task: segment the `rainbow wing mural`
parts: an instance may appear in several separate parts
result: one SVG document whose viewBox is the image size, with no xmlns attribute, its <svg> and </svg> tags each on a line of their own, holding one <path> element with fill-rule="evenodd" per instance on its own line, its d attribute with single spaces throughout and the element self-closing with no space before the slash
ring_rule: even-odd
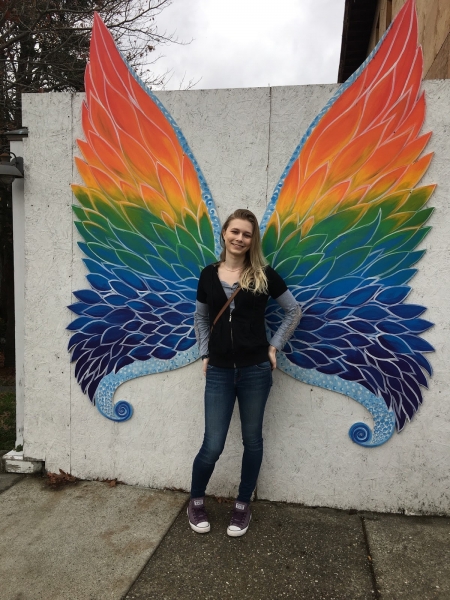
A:
<svg viewBox="0 0 450 600">
<path fill-rule="evenodd" d="M 80 206 L 74 206 L 77 228 L 84 240 L 79 245 L 84 254 L 91 289 L 74 292 L 77 301 L 69 307 L 78 316 L 67 328 L 74 332 L 69 341 L 77 381 L 104 416 L 117 421 L 129 419 L 133 410 L 126 400 L 113 404 L 113 393 L 122 382 L 135 377 L 182 366 L 198 358 L 193 321 L 197 282 L 201 268 L 214 260 L 219 244 L 220 227 L 208 187 L 181 132 L 157 99 L 136 80 L 117 50 L 110 33 L 96 14 L 91 43 L 90 60 L 85 76 L 86 100 L 82 109 L 82 123 L 85 140 L 77 140 L 83 159 L 77 159 L 77 167 L 86 185 L 72 185 Z"/>
<path fill-rule="evenodd" d="M 417 24 L 414 2 L 406 3 L 382 41 L 362 67 L 341 87 L 310 128 L 296 150 L 276 189 L 262 222 L 264 252 L 269 261 L 284 278 L 303 308 L 304 315 L 281 360 L 281 368 L 298 379 L 347 394 L 365 406 L 374 416 L 374 433 L 363 423 L 354 424 L 349 433 L 353 440 L 364 445 L 379 445 L 391 436 L 395 426 L 400 431 L 422 403 L 421 387 L 428 387 L 426 374 L 431 375 L 431 366 L 423 354 L 434 350 L 420 335 L 433 324 L 421 318 L 426 308 L 404 302 L 411 289 L 408 283 L 416 272 L 415 266 L 425 251 L 415 250 L 430 229 L 425 224 L 433 209 L 424 208 L 435 186 L 415 187 L 429 167 L 432 153 L 421 156 L 431 134 L 420 135 L 425 113 L 425 101 L 420 89 L 422 70 L 422 53 L 417 44 Z M 267 316 L 269 327 L 275 330 L 282 317 L 273 303 Z"/>
<path fill-rule="evenodd" d="M 431 134 L 420 135 L 426 103 L 420 89 L 423 56 L 417 44 L 417 23 L 413 0 L 408 0 L 382 41 L 360 69 L 339 90 L 310 126 L 284 171 L 261 223 L 265 256 L 284 278 L 305 311 L 302 320 L 279 360 L 280 367 L 294 378 L 348 395 L 365 406 L 374 418 L 374 431 L 361 422 L 351 427 L 350 438 L 363 446 L 376 446 L 388 440 L 396 427 L 399 431 L 418 409 L 431 367 L 424 354 L 434 350 L 420 335 L 432 325 L 421 317 L 426 308 L 406 302 L 416 264 L 424 253 L 416 249 L 429 230 L 425 225 L 433 209 L 424 208 L 435 186 L 416 187 L 430 163 L 432 154 L 422 155 Z M 133 410 L 127 401 L 112 402 L 118 385 L 134 377 L 180 367 L 199 358 L 193 326 L 197 278 L 202 267 L 216 260 L 219 250 L 220 223 L 208 187 L 180 129 L 162 105 L 129 69 L 100 18 L 95 16 L 82 117 L 84 140 L 77 140 L 83 157 L 76 162 L 85 185 L 72 187 L 80 204 L 74 207 L 90 289 L 75 292 L 77 301 L 69 307 L 77 315 L 68 328 L 72 333 L 69 344 L 78 382 L 103 415 L 116 422 L 129 419 Z M 275 330 L 282 317 L 275 303 L 268 305 L 267 328 Z"/>
</svg>

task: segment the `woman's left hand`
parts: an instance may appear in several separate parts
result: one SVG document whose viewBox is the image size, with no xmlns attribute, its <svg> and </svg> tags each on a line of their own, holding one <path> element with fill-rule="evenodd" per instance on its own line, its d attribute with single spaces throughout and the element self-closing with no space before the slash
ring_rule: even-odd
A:
<svg viewBox="0 0 450 600">
<path fill-rule="evenodd" d="M 274 346 L 270 345 L 268 350 L 268 354 L 269 360 L 271 364 L 271 370 L 275 370 L 277 366 L 276 354 L 277 350 Z"/>
<path fill-rule="evenodd" d="M 202 361 L 202 367 L 203 375 L 206 377 L 208 362 L 209 364 L 209 358 L 204 358 Z"/>
</svg>

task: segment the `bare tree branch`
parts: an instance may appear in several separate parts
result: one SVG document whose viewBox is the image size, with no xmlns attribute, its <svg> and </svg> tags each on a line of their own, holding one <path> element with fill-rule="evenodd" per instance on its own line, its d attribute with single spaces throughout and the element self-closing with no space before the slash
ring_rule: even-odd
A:
<svg viewBox="0 0 450 600">
<path fill-rule="evenodd" d="M 149 85 L 163 85 L 166 74 L 157 77 L 149 71 L 149 55 L 157 45 L 173 41 L 179 43 L 174 37 L 158 30 L 156 17 L 173 0 L 0 0 L 0 132 L 15 129 L 22 126 L 21 105 L 21 96 L 23 92 L 84 91 L 84 74 L 89 53 L 89 45 L 94 12 L 98 12 L 111 31 L 120 49 L 129 62 Z M 14 365 L 14 324 L 11 190 L 0 184 L 0 334 L 5 336 L 5 365 Z"/>
</svg>

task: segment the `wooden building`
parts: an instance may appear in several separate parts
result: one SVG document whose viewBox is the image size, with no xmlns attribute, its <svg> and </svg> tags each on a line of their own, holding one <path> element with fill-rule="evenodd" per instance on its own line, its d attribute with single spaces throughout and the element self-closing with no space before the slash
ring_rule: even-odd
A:
<svg viewBox="0 0 450 600">
<path fill-rule="evenodd" d="M 345 5 L 341 53 L 338 76 L 338 82 L 342 83 L 360 66 L 374 48 L 404 4 L 407 0 L 346 0 Z M 419 31 L 419 42 L 422 46 L 424 57 L 424 79 L 445 79 L 450 78 L 450 0 L 416 0 Z"/>
</svg>

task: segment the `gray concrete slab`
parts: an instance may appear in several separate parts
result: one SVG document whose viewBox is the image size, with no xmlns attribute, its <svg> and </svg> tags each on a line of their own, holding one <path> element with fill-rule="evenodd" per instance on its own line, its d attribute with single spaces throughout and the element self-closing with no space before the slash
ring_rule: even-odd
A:
<svg viewBox="0 0 450 600">
<path fill-rule="evenodd" d="M 127 600 L 144 599 L 172 600 L 207 599 L 272 600 L 278 599 L 307 600 L 366 600 L 375 598 L 364 535 L 360 516 L 329 509 L 313 509 L 279 503 L 253 502 L 253 519 L 248 533 L 240 538 L 229 538 L 226 534 L 231 504 L 221 504 L 208 497 L 207 506 L 212 526 L 211 533 L 199 535 L 190 530 L 185 510 L 181 511 L 174 524 L 126 597 Z"/>
<path fill-rule="evenodd" d="M 24 475 L 20 475 L 1 472 L 0 475 L 0 494 L 8 489 L 17 483 L 22 479 L 23 479 Z"/>
<path fill-rule="evenodd" d="M 42 478 L 29 477 L 0 495 L 0 600 L 88 600 L 119 599 L 124 595 L 163 537 L 186 500 L 186 494 L 160 491 L 120 485 L 114 487 L 98 482 L 79 482 L 76 486 L 53 490 L 49 489 Z"/>
<path fill-rule="evenodd" d="M 450 599 L 450 519 L 435 517 L 412 517 L 397 515 L 367 515 L 365 519 L 367 534 L 378 590 L 383 600 L 446 600 Z"/>
</svg>

